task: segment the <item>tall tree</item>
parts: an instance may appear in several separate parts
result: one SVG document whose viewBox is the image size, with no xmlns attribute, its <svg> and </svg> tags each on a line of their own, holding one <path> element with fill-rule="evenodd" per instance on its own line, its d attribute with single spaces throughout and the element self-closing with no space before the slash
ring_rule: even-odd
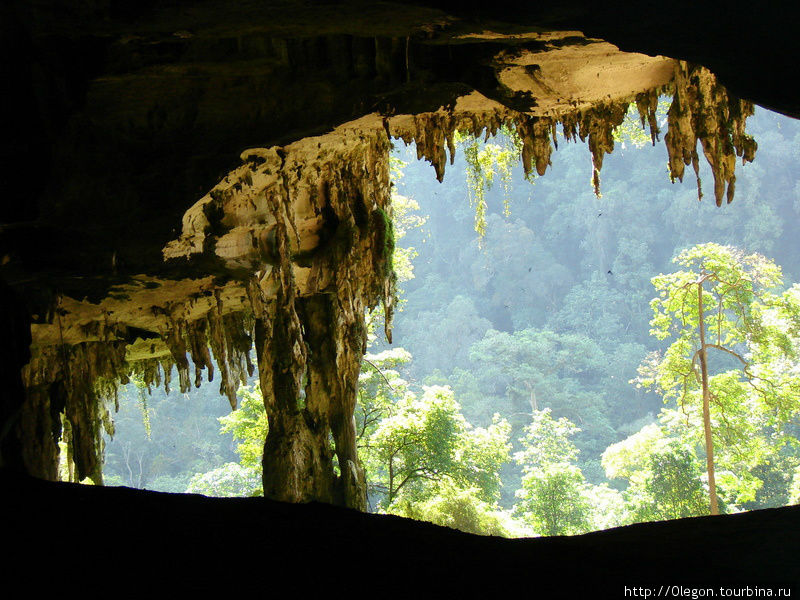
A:
<svg viewBox="0 0 800 600">
<path fill-rule="evenodd" d="M 764 382 L 748 359 L 751 346 L 774 347 L 773 341 L 781 337 L 780 328 L 764 319 L 768 309 L 779 304 L 779 298 L 769 291 L 782 284 L 781 270 L 774 262 L 758 254 L 747 255 L 734 247 L 708 243 L 683 251 L 673 261 L 684 269 L 655 277 L 651 280 L 659 296 L 651 301 L 653 313 L 651 334 L 660 339 L 674 339 L 663 356 L 654 356 L 640 368 L 640 382 L 646 386 L 655 386 L 663 392 L 665 400 L 675 400 L 682 407 L 699 399 L 702 410 L 702 419 L 711 514 L 719 514 L 715 474 L 714 443 L 712 432 L 712 410 L 721 421 L 720 427 L 726 428 L 726 415 L 737 413 L 748 396 L 744 386 L 749 385 L 754 393 L 769 394 L 762 386 Z M 737 363 L 741 369 L 731 369 Z"/>
</svg>

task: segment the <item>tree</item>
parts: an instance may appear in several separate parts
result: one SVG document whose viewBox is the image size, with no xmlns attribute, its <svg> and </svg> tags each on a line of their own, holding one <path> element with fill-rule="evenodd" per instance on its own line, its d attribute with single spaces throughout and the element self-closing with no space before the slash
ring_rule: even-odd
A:
<svg viewBox="0 0 800 600">
<path fill-rule="evenodd" d="M 462 251 L 462 259 L 468 263 L 474 291 L 487 299 L 493 322 L 508 320 L 515 329 L 543 325 L 548 311 L 556 307 L 572 280 L 571 273 L 560 263 L 547 242 L 519 219 L 511 221 L 493 213 L 488 216 L 485 237 L 481 243 L 474 241 Z"/>
<path fill-rule="evenodd" d="M 184 492 L 194 473 L 211 470 L 235 459 L 230 435 L 219 435 L 219 416 L 230 412 L 230 407 L 213 386 L 204 386 L 187 394 L 174 390 L 167 394 L 164 389 L 154 388 L 149 395 L 145 383 L 135 380 L 119 389 L 119 409 L 114 417 L 116 428 L 114 438 L 107 441 L 103 468 L 106 485 L 123 485 L 175 493 Z"/>
<path fill-rule="evenodd" d="M 262 396 L 258 385 L 254 384 L 248 387 L 240 389 L 238 393 L 239 401 L 239 408 L 229 414 L 219 418 L 221 435 L 230 433 L 237 442 L 236 451 L 240 458 L 240 464 L 243 468 L 251 470 L 260 478 L 262 467 L 263 440 L 267 437 L 268 423 Z"/>
<path fill-rule="evenodd" d="M 591 506 L 586 495 L 587 484 L 578 466 L 567 464 L 549 464 L 531 471 L 523 476 L 523 486 L 518 495 L 521 501 L 517 509 L 522 515 L 523 519 L 531 525 L 537 533 L 548 536 L 578 534 L 590 530 L 590 514 Z"/>
<path fill-rule="evenodd" d="M 199 493 L 207 496 L 220 497 L 263 496 L 261 476 L 256 470 L 247 468 L 239 463 L 227 463 L 221 467 L 204 473 L 198 473 L 193 476 L 187 488 L 185 493 Z"/>
<path fill-rule="evenodd" d="M 509 333 L 491 330 L 470 349 L 470 357 L 480 368 L 481 376 L 505 388 L 505 393 L 517 404 L 516 413 L 535 413 L 545 407 L 552 408 L 554 413 L 579 423 L 585 430 L 579 435 L 578 444 L 584 450 L 594 449 L 597 456 L 613 439 L 613 433 L 605 413 L 605 400 L 603 390 L 598 384 L 604 365 L 604 356 L 598 345 L 590 338 L 575 334 L 559 334 L 552 331 L 530 328 Z"/>
<path fill-rule="evenodd" d="M 609 446 L 603 454 L 602 463 L 609 479 L 624 479 L 629 483 L 625 495 L 633 517 L 637 521 L 647 521 L 680 518 L 704 514 L 706 507 L 705 493 L 700 479 L 701 467 L 692 449 L 683 443 L 678 437 L 672 436 L 660 424 L 652 423 L 622 441 Z"/>
<path fill-rule="evenodd" d="M 436 494 L 437 486 L 444 481 L 450 481 L 464 488 L 475 487 L 481 500 L 495 503 L 501 485 L 498 468 L 509 459 L 508 434 L 511 426 L 499 419 L 487 428 L 473 428 L 464 418 L 451 390 L 445 387 L 432 386 L 424 388 L 421 397 L 409 392 L 393 405 L 388 416 L 381 420 L 363 447 L 363 456 L 371 489 L 383 494 L 382 507 L 388 510 L 401 495 L 404 501 L 420 502 Z"/>
<path fill-rule="evenodd" d="M 715 474 L 714 442 L 712 435 L 712 420 L 716 417 L 721 434 L 733 438 L 745 439 L 732 421 L 742 422 L 742 407 L 757 409 L 753 401 L 757 397 L 769 401 L 770 392 L 764 379 L 748 358 L 751 353 L 773 354 L 777 345 L 787 351 L 791 349 L 776 323 L 765 318 L 772 306 L 780 306 L 779 298 L 768 292 L 782 283 L 781 270 L 774 262 L 758 254 L 747 255 L 734 247 L 708 243 L 683 251 L 673 261 L 685 268 L 667 275 L 661 274 L 651 280 L 659 296 L 651 301 L 653 314 L 651 334 L 660 339 L 675 338 L 663 356 L 655 355 L 640 368 L 640 384 L 660 390 L 666 400 L 674 400 L 683 409 L 693 403 L 702 407 L 702 420 L 711 515 L 719 513 Z M 740 369 L 732 369 L 731 361 L 740 365 Z M 710 350 L 715 354 L 710 365 Z"/>
<path fill-rule="evenodd" d="M 239 459 L 239 463 L 229 462 L 215 469 L 196 474 L 192 477 L 186 490 L 187 493 L 199 493 L 211 496 L 263 496 L 262 479 L 262 465 L 263 441 L 266 437 L 268 425 L 263 399 L 257 383 L 246 388 L 240 389 L 237 395 L 239 397 L 238 408 L 227 415 L 219 417 L 220 435 L 232 435 L 234 441 L 238 442 L 236 449 Z"/>
<path fill-rule="evenodd" d="M 559 310 L 551 314 L 547 326 L 558 332 L 589 336 L 596 340 L 610 341 L 616 344 L 624 337 L 625 324 L 621 318 L 623 314 L 620 309 L 626 304 L 626 297 L 611 285 L 609 278 L 605 273 L 593 272 L 590 278 L 573 286 L 561 301 Z"/>
<path fill-rule="evenodd" d="M 391 199 L 392 203 L 392 225 L 394 233 L 395 246 L 393 254 L 393 267 L 399 283 L 407 282 L 414 278 L 413 267 L 413 259 L 418 255 L 414 247 L 402 247 L 396 244 L 407 235 L 409 231 L 421 228 L 426 223 L 426 217 L 419 215 L 419 205 L 415 200 L 393 192 Z"/>
<path fill-rule="evenodd" d="M 789 492 L 789 504 L 800 504 L 800 466 L 798 466 L 793 473 L 791 486 Z"/>
<path fill-rule="evenodd" d="M 388 416 L 394 403 L 408 394 L 408 383 L 400 377 L 398 370 L 411 362 L 412 356 L 402 348 L 395 348 L 375 354 L 367 353 L 362 360 L 362 368 L 359 375 L 358 400 L 355 411 L 357 443 L 360 450 L 368 445 L 368 440 L 382 420 Z"/>
<path fill-rule="evenodd" d="M 525 428 L 526 436 L 520 439 L 524 449 L 514 455 L 515 461 L 523 467 L 522 488 L 516 492 L 520 501 L 515 507 L 515 511 L 541 535 L 562 535 L 586 532 L 591 526 L 591 508 L 588 495 L 589 487 L 581 471 L 574 463 L 578 455 L 578 450 L 569 439 L 579 429 L 566 418 L 553 419 L 549 408 L 541 411 L 533 411 L 532 422 Z"/>
<path fill-rule="evenodd" d="M 421 502 L 415 503 L 408 501 L 395 503 L 392 513 L 402 516 L 430 522 L 474 534 L 510 537 L 519 526 L 510 521 L 509 517 L 496 509 L 494 505 L 481 499 L 480 491 L 476 488 L 464 488 L 455 484 L 451 481 L 444 481 L 438 488 L 438 493 Z"/>
<path fill-rule="evenodd" d="M 530 406 L 531 410 L 536 411 L 547 404 L 552 404 L 553 399 L 564 386 L 565 381 L 599 369 L 601 353 L 595 342 L 585 336 L 569 334 L 557 334 L 548 330 L 524 329 L 511 334 L 489 329 L 482 340 L 472 345 L 469 358 L 506 382 L 508 391 Z"/>
<path fill-rule="evenodd" d="M 424 368 L 430 371 L 439 368 L 448 372 L 455 366 L 467 367 L 469 363 L 468 357 L 471 345 L 480 339 L 491 326 L 491 322 L 481 317 L 473 301 L 466 297 L 458 295 L 433 311 L 422 311 L 416 315 L 412 328 L 406 328 L 406 334 L 403 338 L 404 342 L 420 347 L 414 355 L 417 368 L 412 368 L 412 372 Z M 444 352 L 435 345 L 421 343 L 431 335 L 438 339 L 447 341 L 448 351 Z"/>
</svg>

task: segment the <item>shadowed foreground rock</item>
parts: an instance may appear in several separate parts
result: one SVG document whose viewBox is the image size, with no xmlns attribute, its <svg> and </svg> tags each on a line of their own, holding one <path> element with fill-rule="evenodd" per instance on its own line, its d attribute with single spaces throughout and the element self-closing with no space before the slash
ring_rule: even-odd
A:
<svg viewBox="0 0 800 600">
<path fill-rule="evenodd" d="M 260 499 L 221 499 L 49 482 L 3 475 L 0 483 L 8 518 L 4 526 L 5 547 L 16 551 L 4 563 L 4 573 L 20 580 L 25 569 L 35 565 L 39 574 L 25 585 L 27 593 L 46 588 L 115 594 L 136 589 L 157 597 L 167 590 L 219 592 L 238 597 L 254 590 L 266 596 L 309 597 L 309 593 L 339 589 L 353 597 L 427 595 L 439 589 L 449 597 L 461 588 L 500 597 L 622 598 L 636 586 L 673 586 L 670 597 L 691 597 L 692 588 L 714 588 L 718 598 L 721 586 L 750 589 L 772 587 L 799 592 L 800 506 L 717 517 L 705 517 L 637 525 L 580 536 L 516 540 L 476 536 L 392 516 L 371 515 L 323 504 L 289 504 Z"/>
</svg>

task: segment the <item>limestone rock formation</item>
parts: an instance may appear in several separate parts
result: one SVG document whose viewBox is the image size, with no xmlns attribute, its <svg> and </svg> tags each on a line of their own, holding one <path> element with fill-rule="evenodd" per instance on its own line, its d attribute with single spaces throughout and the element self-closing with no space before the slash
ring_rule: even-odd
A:
<svg viewBox="0 0 800 600">
<path fill-rule="evenodd" d="M 115 113 L 141 118 L 142 107 L 130 103 L 138 96 L 151 105 L 144 118 L 154 135 L 187 136 L 188 118 L 196 125 L 213 91 L 208 82 L 230 84 L 230 72 L 247 67 L 250 78 L 287 77 L 251 62 L 254 53 L 266 60 L 318 68 L 319 60 L 333 60 L 340 77 L 374 82 L 372 89 L 393 89 L 371 110 L 356 108 L 356 117 L 322 133 L 282 144 L 244 149 L 235 165 L 191 206 L 185 206 L 180 231 L 174 229 L 158 250 L 136 255 L 137 271 L 126 264 L 139 245 L 119 229 L 120 239 L 97 242 L 108 257 L 89 287 L 74 283 L 83 266 L 67 258 L 66 273 L 36 270 L 33 286 L 26 284 L 25 247 L 8 247 L 6 275 L 26 298 L 32 313 L 32 357 L 21 373 L 28 397 L 14 426 L 20 467 L 40 477 L 56 479 L 59 440 L 64 437 L 75 478 L 102 481 L 102 429 L 113 431 L 112 407 L 117 387 L 135 373 L 148 385 L 170 385 L 174 367 L 181 392 L 191 388 L 190 359 L 194 367 L 194 385 L 214 378 L 212 354 L 219 368 L 220 391 L 236 409 L 236 390 L 254 370 L 249 351 L 253 345 L 270 425 L 264 453 L 264 490 L 269 497 L 296 502 L 318 500 L 364 509 L 364 475 L 356 453 L 353 417 L 360 360 L 365 350 L 365 313 L 381 303 L 390 340 L 394 295 L 393 250 L 388 153 L 392 137 L 416 144 L 418 156 L 430 161 L 440 182 L 455 153 L 454 132 L 491 136 L 504 126 L 517 130 L 524 172 L 544 175 L 552 160 L 558 126 L 568 140 L 586 142 L 592 157 L 594 191 L 599 194 L 603 157 L 614 150 L 613 132 L 634 103 L 655 144 L 660 135 L 654 114 L 660 94 L 672 94 L 666 139 L 672 177 L 682 179 L 685 164 L 698 169 L 697 141 L 715 173 L 715 199 L 734 198 L 734 156 L 753 161 L 756 145 L 744 130 L 753 105 L 731 97 L 707 69 L 671 59 L 622 52 L 607 42 L 584 38 L 579 32 L 531 30 L 512 33 L 452 27 L 452 20 L 439 19 L 436 34 L 413 23 L 417 37 L 375 37 L 369 49 L 361 38 L 302 38 L 299 42 L 261 32 L 235 42 L 244 59 L 225 71 L 191 59 L 189 65 L 145 66 L 91 82 L 84 119 L 113 120 Z M 177 95 L 148 89 L 148 82 L 164 79 L 183 86 L 192 68 L 206 81 L 201 100 L 186 88 Z M 115 60 L 142 60 L 143 39 L 127 37 L 111 43 Z M 440 63 L 443 48 L 459 57 L 463 81 L 453 89 Z M 413 108 L 407 97 L 423 82 L 443 104 L 426 109 Z M 202 52 L 194 34 L 176 35 L 175 45 Z M 343 41 L 351 46 L 348 55 L 328 54 Z M 125 140 L 134 125 L 122 125 Z M 83 183 L 97 180 L 90 170 Z"/>
</svg>

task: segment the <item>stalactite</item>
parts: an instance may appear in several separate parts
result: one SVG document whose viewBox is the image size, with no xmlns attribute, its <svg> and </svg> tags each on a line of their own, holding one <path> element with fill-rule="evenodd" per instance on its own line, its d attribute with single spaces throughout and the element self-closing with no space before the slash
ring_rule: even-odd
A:
<svg viewBox="0 0 800 600">
<path fill-rule="evenodd" d="M 170 352 L 170 359 L 151 360 L 150 368 L 144 369 L 145 381 L 159 385 L 161 380 L 156 368 L 159 364 L 164 375 L 163 381 L 167 392 L 170 379 L 169 373 L 173 365 L 177 367 L 181 392 L 187 393 L 192 385 L 189 375 L 189 356 L 195 368 L 194 387 L 200 387 L 202 380 L 202 370 L 207 369 L 209 382 L 213 381 L 215 361 L 220 371 L 220 393 L 227 397 L 233 410 L 237 404 L 236 395 L 239 385 L 246 385 L 248 377 L 255 372 L 249 354 L 252 344 L 252 318 L 249 311 L 240 311 L 224 314 L 222 303 L 218 298 L 210 311 L 194 321 L 188 322 L 178 319 L 172 319 L 170 329 L 161 337 Z"/>
<path fill-rule="evenodd" d="M 611 153 L 614 148 L 613 130 L 623 122 L 629 106 L 629 102 L 612 102 L 588 109 L 581 114 L 579 129 L 579 136 L 582 142 L 588 140 L 589 149 L 591 153 L 593 166 L 592 181 L 595 194 L 600 197 L 600 180 L 599 176 L 605 154 Z"/>
<path fill-rule="evenodd" d="M 24 459 L 29 472 L 48 479 L 57 478 L 58 442 L 62 435 L 61 413 L 69 428 L 67 447 L 78 480 L 89 478 L 98 483 L 102 481 L 103 430 L 113 436 L 114 424 L 109 404 L 113 400 L 113 409 L 118 409 L 118 385 L 128 384 L 130 376 L 138 377 L 148 389 L 162 386 L 169 393 L 173 365 L 177 367 L 182 393 L 190 389 L 188 352 L 195 366 L 195 386 L 200 384 L 202 369 L 208 369 L 210 381 L 213 377 L 212 352 L 221 371 L 220 392 L 227 396 L 232 408 L 236 408 L 236 391 L 254 371 L 249 355 L 252 344 L 252 317 L 245 311 L 224 313 L 221 299 L 217 297 L 211 311 L 190 322 L 170 317 L 171 326 L 161 337 L 170 353 L 128 363 L 126 359 L 127 342 L 117 338 L 125 329 L 110 322 L 94 322 L 83 326 L 89 336 L 106 338 L 100 341 L 34 347 L 30 361 L 22 371 L 27 400 L 21 421 L 25 438 Z"/>
<path fill-rule="evenodd" d="M 541 176 L 545 174 L 547 167 L 551 165 L 551 155 L 552 151 L 551 140 L 551 134 L 555 140 L 553 132 L 554 120 L 544 117 L 533 117 L 525 115 L 519 117 L 516 123 L 516 130 L 522 142 L 521 157 L 524 171 L 526 176 L 530 174 L 535 164 L 537 174 Z"/>
<path fill-rule="evenodd" d="M 97 483 L 102 483 L 102 455 L 103 449 L 102 428 L 113 434 L 113 424 L 105 399 L 116 398 L 117 385 L 128 381 L 128 366 L 125 360 L 125 343 L 117 341 L 91 342 L 69 346 L 52 346 L 34 349 L 31 360 L 23 369 L 22 374 L 29 402 L 42 406 L 46 399 L 50 425 L 48 432 L 42 430 L 26 432 L 32 439 L 39 439 L 36 443 L 57 451 L 57 443 L 61 432 L 59 415 L 63 413 L 70 427 L 70 449 L 78 478 L 82 480 L 88 477 Z M 43 439 L 50 436 L 54 445 Z"/>
<path fill-rule="evenodd" d="M 210 311 L 206 317 L 208 323 L 209 343 L 220 371 L 220 394 L 224 394 L 228 399 L 232 409 L 236 408 L 237 402 L 236 395 L 239 385 L 246 385 L 247 378 L 253 374 L 254 369 L 249 355 L 252 344 L 252 319 L 243 313 L 233 313 L 223 316 L 221 304 L 218 299 L 216 306 Z"/>
<path fill-rule="evenodd" d="M 635 100 L 641 123 L 643 129 L 647 126 L 649 130 L 653 147 L 659 139 L 660 131 L 656 116 L 660 94 L 662 90 L 652 90 L 637 94 Z"/>
<path fill-rule="evenodd" d="M 499 129 L 511 119 L 511 111 L 488 110 L 479 114 L 459 113 L 444 111 L 414 115 L 411 126 L 404 124 L 398 127 L 390 126 L 391 134 L 401 138 L 407 145 L 414 142 L 418 159 L 424 158 L 433 166 L 438 180 L 443 182 L 448 151 L 450 165 L 454 162 L 455 150 L 454 136 L 456 131 L 473 134 L 476 138 L 485 132 L 486 139 L 496 134 Z"/>
<path fill-rule="evenodd" d="M 685 166 L 691 164 L 696 174 L 698 187 L 698 199 L 703 198 L 697 150 L 698 141 L 711 168 L 714 179 L 714 192 L 716 203 L 720 207 L 724 196 L 731 203 L 735 190 L 735 167 L 736 157 L 742 157 L 742 163 L 753 161 L 757 146 L 755 140 L 745 133 L 745 121 L 754 111 L 753 103 L 730 97 L 711 72 L 704 68 L 679 61 L 676 67 L 673 101 L 668 114 L 668 130 L 665 139 L 669 154 L 669 167 L 672 180 L 682 180 Z"/>
</svg>

